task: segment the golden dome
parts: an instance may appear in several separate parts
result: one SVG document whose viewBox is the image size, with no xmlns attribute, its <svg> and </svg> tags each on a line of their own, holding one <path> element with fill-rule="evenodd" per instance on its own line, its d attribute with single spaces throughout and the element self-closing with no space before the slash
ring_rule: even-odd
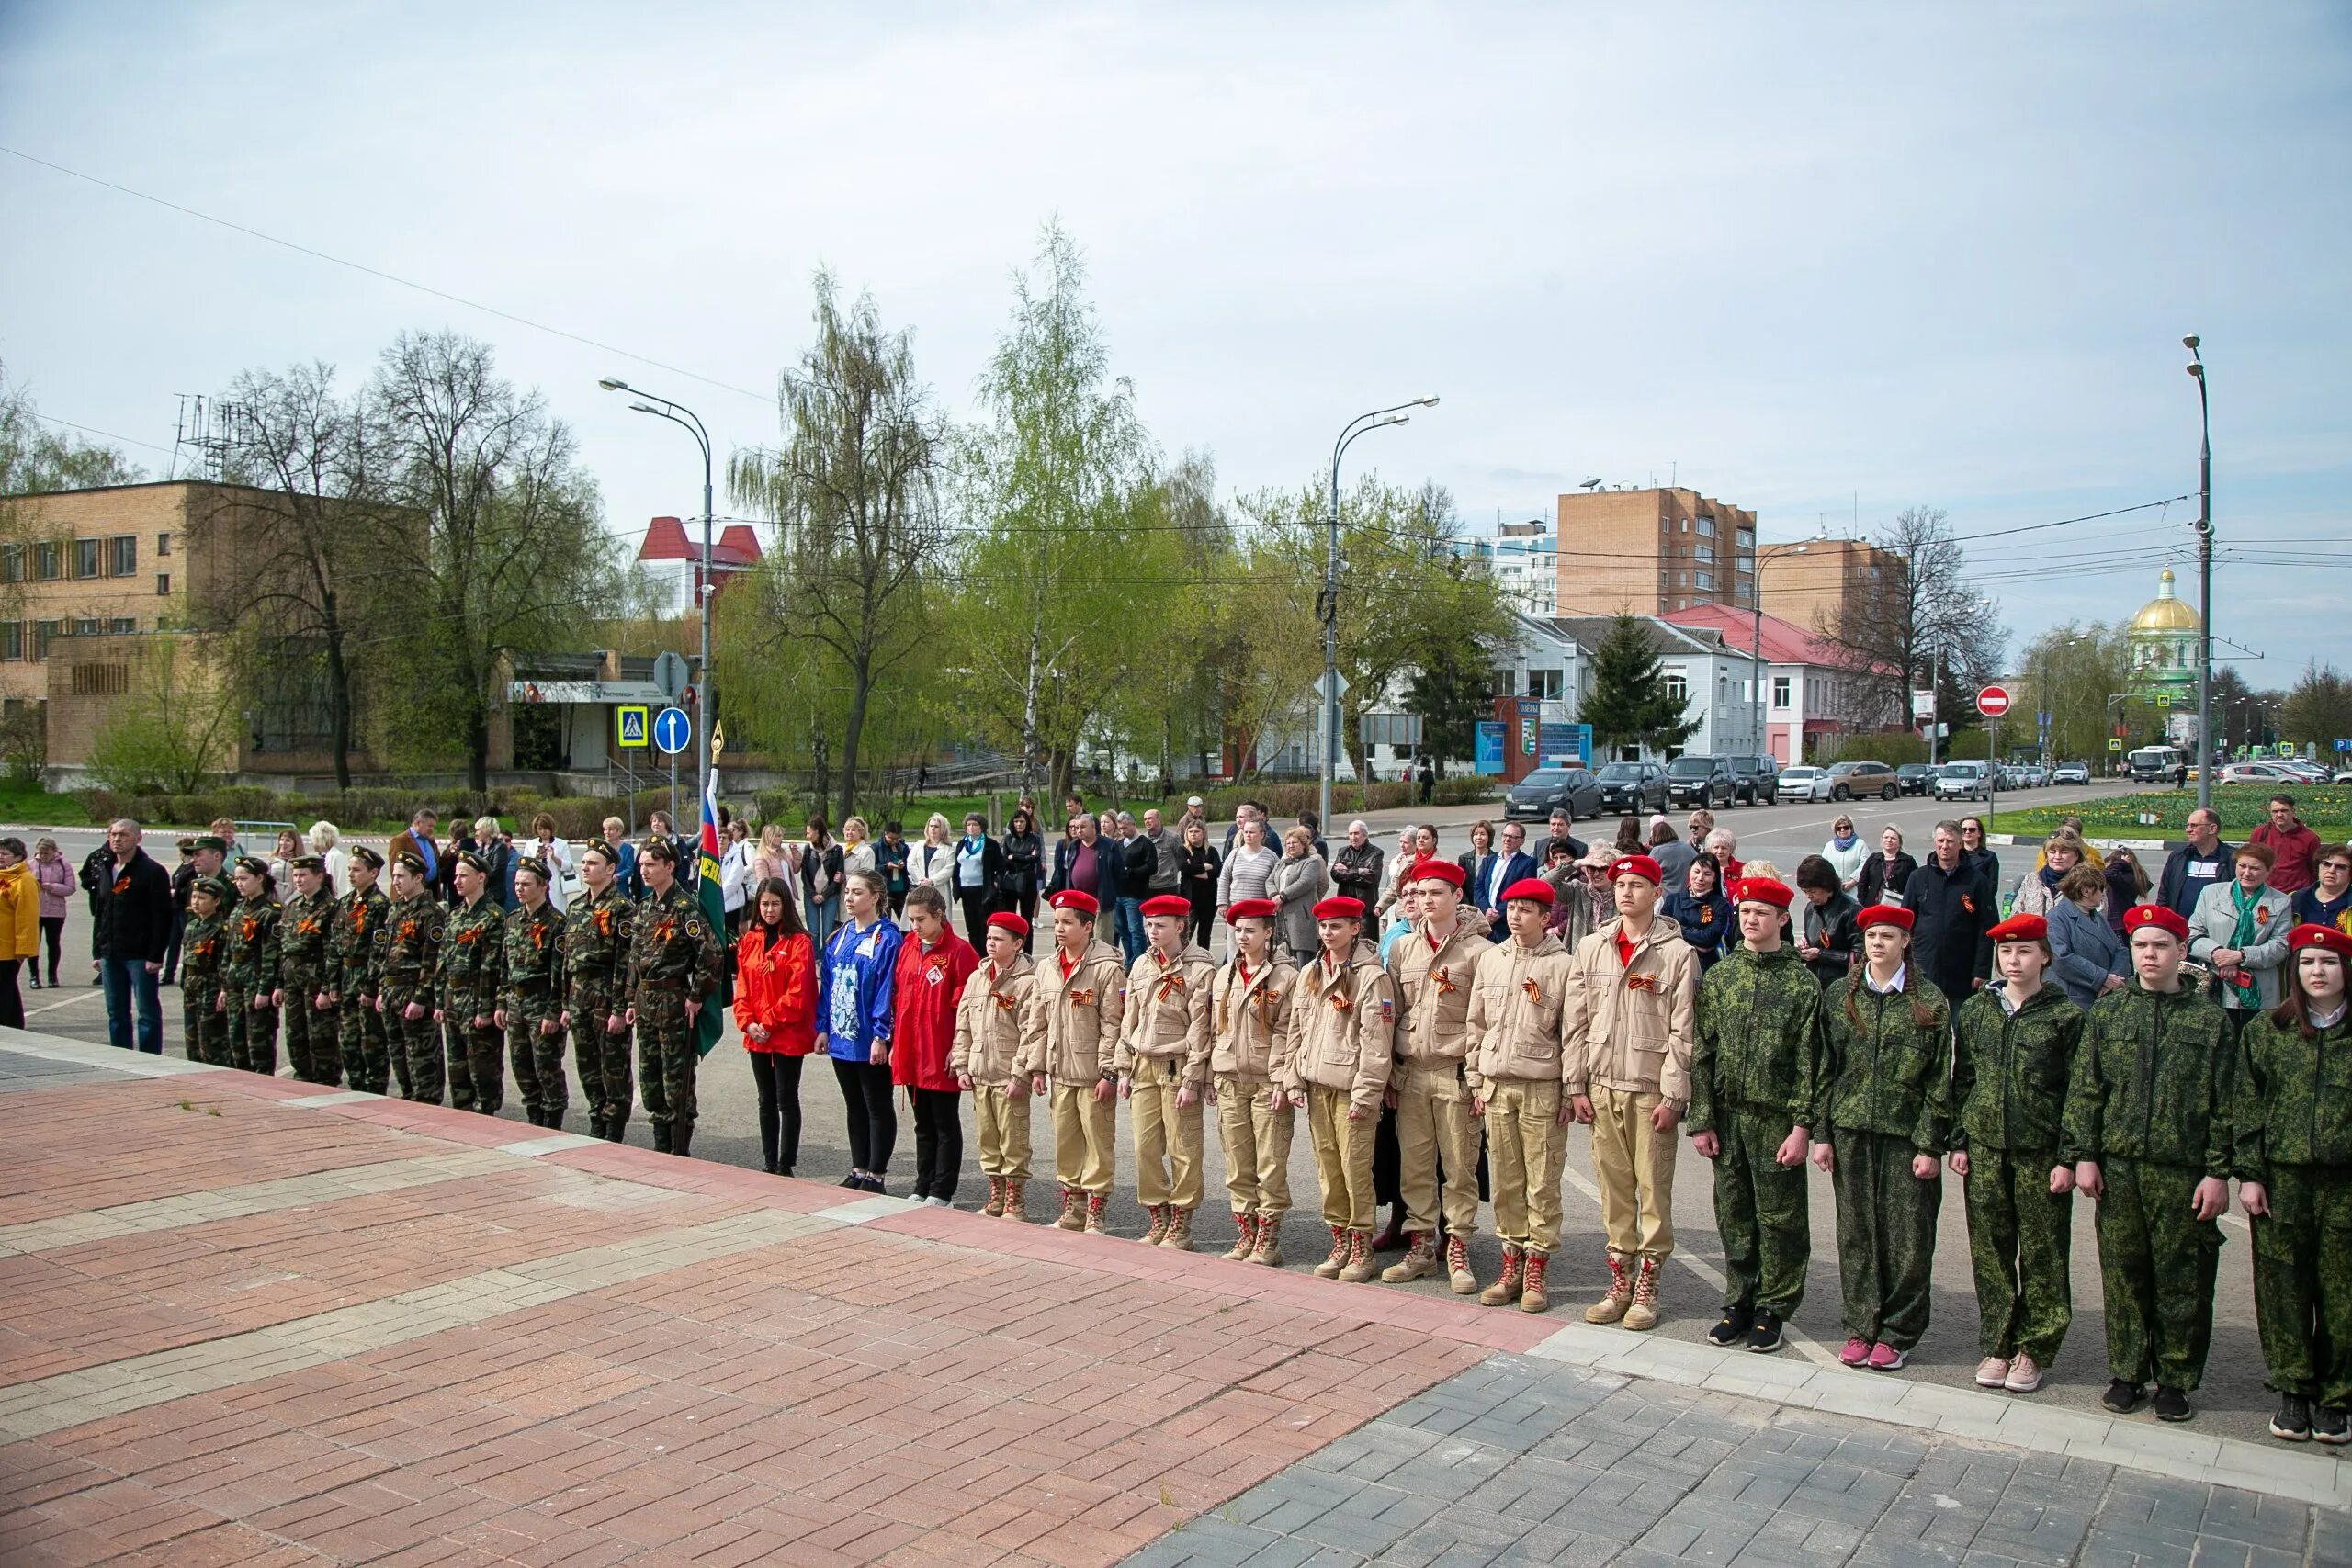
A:
<svg viewBox="0 0 2352 1568">
<path fill-rule="evenodd" d="M 2141 608 L 2131 620 L 2128 630 L 2132 633 L 2196 632 L 2199 628 L 2199 618 L 2196 611 L 2176 596 L 2174 573 L 2166 567 L 2160 575 L 2158 595 Z"/>
</svg>

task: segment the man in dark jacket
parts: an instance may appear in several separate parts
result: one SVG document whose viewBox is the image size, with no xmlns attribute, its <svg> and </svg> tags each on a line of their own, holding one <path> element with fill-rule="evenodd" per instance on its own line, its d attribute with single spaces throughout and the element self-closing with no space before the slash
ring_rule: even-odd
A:
<svg viewBox="0 0 2352 1568">
<path fill-rule="evenodd" d="M 1938 822 L 1933 832 L 1934 852 L 1909 878 L 1904 902 L 1916 915 L 1911 953 L 1924 977 L 1936 985 L 1956 1010 L 1990 975 L 1992 950 L 1989 931 L 2000 916 L 1993 882 L 1965 858 L 1958 822 Z"/>
<path fill-rule="evenodd" d="M 1356 898 L 1369 910 L 1378 907 L 1385 857 L 1382 848 L 1372 842 L 1368 825 L 1360 819 L 1349 824 L 1345 841 L 1339 849 L 1330 873 L 1336 894 Z"/>
<path fill-rule="evenodd" d="M 104 840 L 83 862 L 79 871 L 79 882 L 86 896 L 91 920 L 91 954 L 93 961 L 92 986 L 102 985 L 104 978 L 101 962 L 104 936 L 102 921 L 106 904 L 106 892 L 112 880 L 114 858 L 110 844 Z"/>
<path fill-rule="evenodd" d="M 2188 842 L 2170 853 L 2161 874 L 2154 901 L 2186 917 L 2192 915 L 2199 898 L 2207 887 L 2232 878 L 2234 857 L 2234 849 L 2221 839 L 2216 814 L 2200 807 L 2189 813 L 2186 824 Z"/>
<path fill-rule="evenodd" d="M 164 954 L 172 935 L 174 911 L 169 874 L 141 848 L 141 831 L 136 822 L 119 818 L 109 826 L 107 838 L 114 862 L 111 880 L 103 886 L 99 958 L 107 1008 L 110 1044 L 128 1050 L 133 1045 L 132 1010 L 136 998 L 136 1048 L 150 1055 L 162 1053 L 162 1022 L 158 985 Z"/>
</svg>

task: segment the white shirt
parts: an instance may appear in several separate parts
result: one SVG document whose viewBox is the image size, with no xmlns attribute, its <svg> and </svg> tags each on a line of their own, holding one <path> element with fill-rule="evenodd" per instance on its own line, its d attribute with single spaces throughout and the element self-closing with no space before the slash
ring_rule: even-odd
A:
<svg viewBox="0 0 2352 1568">
<path fill-rule="evenodd" d="M 1903 990 L 1907 971 L 1907 963 L 1899 966 L 1888 983 L 1883 986 L 1878 983 L 1865 964 L 1862 972 L 1866 987 L 1874 993 L 1884 995 L 1894 994 Z"/>
<path fill-rule="evenodd" d="M 547 902 L 560 914 L 567 907 L 570 879 L 575 874 L 572 853 L 567 841 L 558 836 L 543 844 L 535 840 L 520 852 L 528 857 L 545 860 L 549 873 L 547 887 Z"/>
<path fill-rule="evenodd" d="M 729 843 L 719 858 L 723 907 L 730 914 L 739 911 L 745 902 L 752 846 L 749 840 Z"/>
<path fill-rule="evenodd" d="M 2315 1030 L 2323 1030 L 2334 1027 L 2346 1018 L 2348 1004 L 2340 1002 L 2333 1010 L 2325 1014 L 2312 1013 L 2309 1015 L 2310 1021 Z"/>
</svg>

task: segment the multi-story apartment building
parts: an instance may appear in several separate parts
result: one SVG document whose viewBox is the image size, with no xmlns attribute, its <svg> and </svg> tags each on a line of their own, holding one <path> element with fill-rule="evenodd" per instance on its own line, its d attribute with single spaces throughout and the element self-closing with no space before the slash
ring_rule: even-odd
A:
<svg viewBox="0 0 2352 1568">
<path fill-rule="evenodd" d="M 1746 604 L 1754 592 L 1756 515 L 1752 511 L 1718 502 L 1682 486 L 1635 490 L 1577 491 L 1557 497 L 1557 604 L 1563 613 L 1664 615 L 1702 604 Z"/>
<path fill-rule="evenodd" d="M 1836 637 L 1855 607 L 1892 590 L 1900 591 L 1903 559 L 1864 540 L 1820 537 L 1803 541 L 1766 545 L 1760 548 L 1758 588 L 1764 615 L 1826 636 Z"/>
<path fill-rule="evenodd" d="M 190 527 L 219 510 L 224 487 L 189 482 L 126 485 L 13 499 L 6 502 L 6 529 L 0 536 L 0 699 L 13 711 L 50 695 L 47 667 L 58 638 L 150 632 L 187 624 L 191 587 Z"/>
</svg>

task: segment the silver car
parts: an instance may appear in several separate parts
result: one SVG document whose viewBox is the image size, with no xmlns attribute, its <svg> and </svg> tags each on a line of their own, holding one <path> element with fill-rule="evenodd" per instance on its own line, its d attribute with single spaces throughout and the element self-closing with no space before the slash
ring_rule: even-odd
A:
<svg viewBox="0 0 2352 1568">
<path fill-rule="evenodd" d="M 1801 765 L 1781 768 L 1773 797 L 1778 801 L 1825 802 L 1831 798 L 1831 783 L 1827 769 Z"/>
</svg>

